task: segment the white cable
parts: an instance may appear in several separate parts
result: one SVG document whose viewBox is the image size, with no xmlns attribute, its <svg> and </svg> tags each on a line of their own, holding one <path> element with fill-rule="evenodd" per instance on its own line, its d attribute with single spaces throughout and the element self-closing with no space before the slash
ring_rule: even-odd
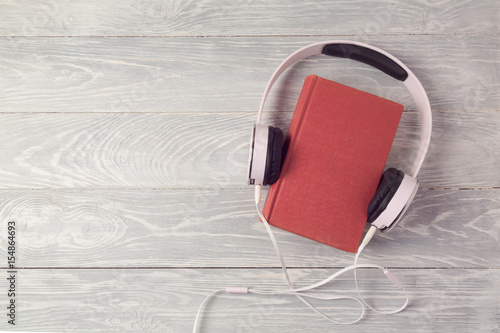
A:
<svg viewBox="0 0 500 333">
<path fill-rule="evenodd" d="M 193 333 L 195 333 L 197 332 L 197 328 L 201 312 L 202 309 L 206 302 L 212 297 L 219 293 L 227 291 L 223 289 L 222 290 L 218 290 L 213 292 L 207 296 L 201 304 L 198 310 L 195 320 L 193 329 Z"/>
<path fill-rule="evenodd" d="M 265 227 L 270 237 L 283 270 L 286 279 L 290 289 L 286 290 L 265 290 L 249 289 L 249 292 L 261 294 L 289 294 L 296 295 L 302 301 L 312 310 L 324 318 L 334 323 L 347 324 L 355 323 L 362 319 L 365 311 L 363 304 L 375 312 L 382 314 L 393 314 L 402 311 L 407 305 L 409 301 L 407 292 L 402 286 L 398 279 L 389 271 L 383 266 L 372 264 L 358 264 L 357 261 L 361 252 L 370 241 L 377 230 L 373 225 L 367 232 L 359 248 L 355 257 L 354 264 L 346 267 L 317 283 L 305 287 L 294 289 L 289 277 L 285 263 L 277 242 L 267 220 L 259 209 L 261 185 L 256 186 L 255 200 L 257 212 Z M 387 277 L 399 288 L 405 292 L 406 300 L 402 306 L 392 311 L 384 311 L 378 310 L 368 304 L 361 295 L 357 281 L 356 268 L 374 268 L 382 270 Z M 311 304 L 303 296 L 319 299 L 353 299 L 359 302 L 362 306 L 362 314 L 355 320 L 351 322 L 339 322 L 326 315 Z M 320 297 L 312 297 L 310 293 L 303 293 L 320 287 L 331 281 L 341 275 L 351 270 L 354 272 L 356 291 L 360 299 L 348 296 L 327 296 L 317 295 Z"/>
<path fill-rule="evenodd" d="M 372 306 L 368 304 L 364 298 L 362 297 L 359 289 L 356 271 L 356 267 L 363 267 L 357 263 L 359 256 L 368 242 L 364 243 L 363 241 L 355 256 L 354 265 L 355 266 L 354 273 L 354 277 L 356 289 L 358 295 L 360 300 L 369 308 L 373 311 L 380 314 L 394 314 L 399 312 L 405 309 L 409 302 L 409 298 L 408 293 L 399 280 L 386 268 L 382 268 L 384 273 L 397 287 L 405 292 L 406 299 L 404 304 L 400 307 L 394 310 L 386 311 L 379 310 Z"/>
<path fill-rule="evenodd" d="M 260 197 L 261 185 L 256 185 L 255 200 L 256 207 L 258 214 L 262 221 L 269 235 L 281 265 L 285 278 L 290 289 L 285 293 L 294 295 L 306 305 L 313 311 L 325 319 L 331 322 L 338 324 L 352 324 L 357 322 L 362 319 L 364 313 L 364 309 L 363 304 L 356 299 L 352 297 L 346 296 L 337 296 L 333 299 L 353 299 L 357 301 L 361 304 L 362 308 L 362 313 L 356 320 L 348 322 L 343 322 L 335 320 L 318 309 L 307 300 L 303 296 L 300 292 L 303 289 L 294 289 L 293 285 L 291 281 L 282 255 L 274 234 L 267 221 L 260 210 L 259 205 L 260 201 Z M 254 289 L 250 289 L 249 291 L 255 293 L 266 293 L 266 291 L 262 291 Z M 271 291 L 267 294 L 273 294 L 273 291 Z"/>
<path fill-rule="evenodd" d="M 354 264 L 346 267 L 333 274 L 321 281 L 305 287 L 298 288 L 294 288 L 290 278 L 282 255 L 276 239 L 268 222 L 262 213 L 259 207 L 261 196 L 261 186 L 257 184 L 255 195 L 255 203 L 258 214 L 264 225 L 269 235 L 278 258 L 289 289 L 275 290 L 265 290 L 243 287 L 229 287 L 225 289 L 215 291 L 208 295 L 201 304 L 197 313 L 193 329 L 193 333 L 197 333 L 197 328 L 202 308 L 209 299 L 219 293 L 249 293 L 265 295 L 294 295 L 312 310 L 323 318 L 333 323 L 347 325 L 356 323 L 360 321 L 364 315 L 365 311 L 365 306 L 369 308 L 373 311 L 380 314 L 393 314 L 401 311 L 406 308 L 409 302 L 408 294 L 400 282 L 387 268 L 374 264 L 357 264 L 358 258 L 377 230 L 373 225 L 367 232 L 355 256 Z M 406 299 L 404 304 L 400 307 L 394 310 L 386 311 L 379 310 L 367 303 L 361 295 L 358 284 L 356 272 L 356 268 L 374 268 L 382 270 L 387 277 L 400 289 L 404 290 Z M 304 297 L 321 300 L 335 300 L 344 299 L 353 300 L 359 303 L 361 307 L 361 314 L 354 320 L 347 322 L 335 320 L 318 309 L 308 301 Z M 356 289 L 359 298 L 350 296 L 340 295 L 329 295 L 307 292 L 318 288 L 330 282 L 339 276 L 353 270 Z"/>
</svg>

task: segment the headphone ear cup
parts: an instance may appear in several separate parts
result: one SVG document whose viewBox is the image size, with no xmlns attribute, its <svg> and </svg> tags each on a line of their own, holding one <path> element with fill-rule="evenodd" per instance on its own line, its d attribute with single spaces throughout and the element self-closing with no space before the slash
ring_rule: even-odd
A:
<svg viewBox="0 0 500 333">
<path fill-rule="evenodd" d="M 275 127 L 269 126 L 268 137 L 268 142 L 267 151 L 265 172 L 264 176 L 263 185 L 271 185 L 275 183 L 278 179 L 280 174 L 282 158 L 283 144 L 283 133 L 279 128 Z"/>
<path fill-rule="evenodd" d="M 368 219 L 367 222 L 371 223 L 377 219 L 380 215 L 387 207 L 389 203 L 398 189 L 402 182 L 404 177 L 404 172 L 400 170 L 393 168 L 388 168 L 382 175 L 375 194 L 370 202 L 368 206 L 367 215 Z"/>
</svg>

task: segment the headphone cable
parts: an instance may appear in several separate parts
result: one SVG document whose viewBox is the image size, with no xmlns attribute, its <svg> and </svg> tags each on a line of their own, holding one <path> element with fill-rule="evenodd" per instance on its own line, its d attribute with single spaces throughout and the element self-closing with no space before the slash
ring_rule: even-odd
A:
<svg viewBox="0 0 500 333">
<path fill-rule="evenodd" d="M 290 289 L 281 291 L 275 290 L 266 291 L 255 289 L 249 289 L 248 292 L 259 294 L 292 294 L 296 296 L 313 311 L 325 319 L 333 323 L 346 325 L 353 324 L 361 320 L 365 312 L 365 306 L 369 308 L 373 311 L 380 314 L 392 314 L 397 313 L 405 309 L 409 302 L 408 294 L 399 280 L 386 268 L 379 265 L 371 264 L 357 264 L 358 260 L 361 253 L 377 231 L 376 226 L 371 226 L 365 235 L 361 244 L 355 256 L 354 264 L 346 267 L 315 284 L 296 289 L 294 288 L 290 278 L 279 246 L 267 220 L 264 216 L 259 207 L 261 199 L 261 185 L 255 186 L 255 203 L 258 214 L 268 233 L 280 262 L 283 273 Z M 388 311 L 379 310 L 369 304 L 362 296 L 359 288 L 356 271 L 357 268 L 374 268 L 382 270 L 388 279 L 396 285 L 397 287 L 405 292 L 405 301 L 403 305 L 396 309 Z M 323 300 L 346 299 L 354 300 L 361 304 L 362 312 L 358 318 L 352 321 L 347 322 L 343 322 L 335 320 L 318 309 L 303 297 L 314 298 Z M 349 296 L 327 296 L 319 294 L 304 293 L 320 287 L 331 281 L 341 275 L 352 270 L 354 273 L 354 279 L 358 298 Z"/>
<path fill-rule="evenodd" d="M 197 328 L 202 309 L 210 298 L 220 293 L 230 293 L 235 294 L 249 293 L 265 295 L 294 295 L 313 311 L 323 318 L 333 323 L 345 325 L 353 324 L 359 322 L 363 317 L 365 313 L 365 306 L 377 313 L 382 314 L 395 314 L 405 309 L 409 302 L 408 293 L 399 280 L 386 268 L 379 265 L 371 264 L 358 264 L 357 262 L 361 253 L 374 235 L 378 228 L 373 226 L 368 230 L 355 256 L 354 264 L 346 267 L 329 276 L 329 277 L 317 283 L 305 287 L 295 288 L 290 278 L 279 246 L 272 230 L 267 220 L 261 211 L 259 206 L 261 199 L 261 185 L 255 186 L 255 204 L 258 214 L 268 233 L 278 258 L 289 289 L 275 290 L 266 290 L 244 287 L 230 287 L 212 292 L 203 301 L 198 309 L 193 329 L 193 333 L 197 333 Z M 405 292 L 405 301 L 403 305 L 396 309 L 388 311 L 379 310 L 368 304 L 361 294 L 358 283 L 356 271 L 357 268 L 374 268 L 382 270 L 388 279 L 397 287 Z M 348 322 L 335 320 L 317 308 L 306 299 L 307 298 L 322 300 L 331 300 L 346 299 L 353 300 L 359 303 L 361 307 L 361 314 L 354 320 Z M 308 292 L 320 287 L 330 282 L 339 276 L 349 271 L 353 271 L 355 284 L 358 297 L 339 295 L 339 296 L 314 293 Z"/>
</svg>

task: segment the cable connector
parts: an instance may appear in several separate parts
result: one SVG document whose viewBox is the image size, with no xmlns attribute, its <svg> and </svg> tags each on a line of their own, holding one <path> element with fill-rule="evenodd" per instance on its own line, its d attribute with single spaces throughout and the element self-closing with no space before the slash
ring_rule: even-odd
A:
<svg viewBox="0 0 500 333">
<path fill-rule="evenodd" d="M 248 287 L 226 287 L 226 293 L 240 294 L 244 294 L 249 293 L 249 291 Z"/>
<path fill-rule="evenodd" d="M 260 204 L 261 196 L 261 185 L 256 185 L 255 188 L 255 202 L 257 206 Z"/>
<path fill-rule="evenodd" d="M 386 268 L 384 268 L 383 272 L 391 282 L 393 282 L 395 286 L 402 290 L 404 290 L 404 288 L 402 284 L 399 280 L 391 271 Z"/>
<path fill-rule="evenodd" d="M 366 246 L 370 241 L 378 229 L 374 226 L 371 226 L 369 230 L 367 232 L 363 239 L 362 244 L 362 245 Z"/>
</svg>

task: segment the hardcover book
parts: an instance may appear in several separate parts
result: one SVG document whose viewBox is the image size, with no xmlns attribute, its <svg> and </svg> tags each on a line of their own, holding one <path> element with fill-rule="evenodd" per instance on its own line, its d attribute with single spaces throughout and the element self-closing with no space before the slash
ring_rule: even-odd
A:
<svg viewBox="0 0 500 333">
<path fill-rule="evenodd" d="M 279 180 L 270 187 L 262 212 L 271 225 L 323 243 L 348 252 L 357 252 L 367 220 L 367 207 L 376 190 L 386 162 L 403 111 L 404 105 L 313 75 L 306 78 L 295 109 L 288 131 L 284 149 L 286 153 Z"/>
</svg>

